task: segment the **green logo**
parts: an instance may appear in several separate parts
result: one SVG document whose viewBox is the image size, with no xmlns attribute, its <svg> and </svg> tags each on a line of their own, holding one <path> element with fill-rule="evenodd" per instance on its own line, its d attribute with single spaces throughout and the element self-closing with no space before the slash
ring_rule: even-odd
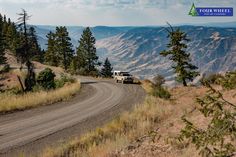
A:
<svg viewBox="0 0 236 157">
<path fill-rule="evenodd" d="M 194 16 L 198 16 L 198 13 L 196 8 L 194 4 L 195 3 L 193 3 L 191 8 L 189 12 L 189 15 Z"/>
</svg>

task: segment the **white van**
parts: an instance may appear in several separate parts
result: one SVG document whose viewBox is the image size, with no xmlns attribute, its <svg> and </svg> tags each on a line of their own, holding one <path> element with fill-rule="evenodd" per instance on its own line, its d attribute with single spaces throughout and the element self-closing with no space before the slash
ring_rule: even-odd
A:
<svg viewBox="0 0 236 157">
<path fill-rule="evenodd" d="M 113 72 L 113 77 L 118 84 L 120 82 L 124 84 L 125 83 L 133 83 L 134 79 L 132 75 L 128 72 L 116 71 Z"/>
</svg>

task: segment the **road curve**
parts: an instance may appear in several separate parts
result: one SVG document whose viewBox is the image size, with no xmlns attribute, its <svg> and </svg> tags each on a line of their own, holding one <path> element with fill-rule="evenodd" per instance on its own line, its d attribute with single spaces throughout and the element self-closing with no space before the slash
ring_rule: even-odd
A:
<svg viewBox="0 0 236 157">
<path fill-rule="evenodd" d="M 6 115 L 0 116 L 0 152 L 0 156 L 10 156 L 7 155 L 13 149 L 29 144 L 36 141 L 45 137 L 50 136 L 58 132 L 74 126 L 91 117 L 98 119 L 100 114 L 108 112 L 114 112 L 114 110 L 119 110 L 120 106 L 122 109 L 122 104 L 126 103 L 131 106 L 137 101 L 132 101 L 132 99 L 143 100 L 144 93 L 140 86 L 136 85 L 129 85 L 115 84 L 110 81 L 102 81 L 94 80 L 86 78 L 82 78 L 81 81 L 85 86 L 90 86 L 90 92 L 85 94 L 86 98 L 82 99 L 82 98 L 77 101 L 68 102 L 63 105 L 49 109 L 46 107 L 38 112 L 36 111 L 25 111 L 18 114 L 12 115 Z M 128 107 L 123 106 L 124 110 Z M 106 118 L 110 119 L 112 115 L 111 116 Z M 105 114 L 108 116 L 109 114 Z"/>
</svg>

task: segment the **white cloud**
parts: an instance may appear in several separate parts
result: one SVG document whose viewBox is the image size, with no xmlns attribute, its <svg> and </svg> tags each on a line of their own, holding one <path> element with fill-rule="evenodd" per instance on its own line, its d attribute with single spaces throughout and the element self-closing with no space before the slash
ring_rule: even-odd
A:
<svg viewBox="0 0 236 157">
<path fill-rule="evenodd" d="M 30 22 L 38 24 L 45 24 L 68 25 L 154 25 L 165 24 L 166 20 L 172 23 L 181 23 L 202 22 L 200 23 L 209 22 L 218 22 L 219 18 L 195 18 L 188 16 L 188 12 L 190 8 L 193 1 L 198 6 L 227 6 L 236 7 L 236 0 L 192 0 L 194 1 L 186 0 L 0 0 L 0 11 L 2 14 L 6 14 L 14 20 L 17 19 L 16 13 L 20 12 L 22 8 L 26 9 L 30 15 L 33 15 Z M 232 18 L 221 18 L 222 21 L 236 21 Z"/>
<path fill-rule="evenodd" d="M 98 7 L 107 8 L 112 8 L 116 7 L 121 8 L 151 8 L 149 7 L 156 8 L 163 8 L 163 9 L 171 7 L 177 5 L 185 5 L 189 6 L 190 5 L 194 2 L 198 4 L 204 4 L 213 5 L 211 4 L 218 5 L 236 5 L 236 1 L 234 0 L 224 0 L 226 1 L 218 0 L 196 0 L 192 1 L 188 0 L 39 0 L 41 1 L 35 0 L 0 0 L 0 4 L 39 4 L 44 5 L 58 5 L 75 8 L 74 7 L 82 8 L 80 7 L 91 8 L 95 8 L 93 7 L 100 8 Z"/>
</svg>

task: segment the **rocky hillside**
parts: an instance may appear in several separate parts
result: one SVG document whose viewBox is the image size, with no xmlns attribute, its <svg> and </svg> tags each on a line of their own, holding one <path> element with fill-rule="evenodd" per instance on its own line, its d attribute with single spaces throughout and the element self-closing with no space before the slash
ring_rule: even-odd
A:
<svg viewBox="0 0 236 157">
<path fill-rule="evenodd" d="M 91 29 L 93 33 L 97 40 L 98 40 L 106 38 L 117 35 L 118 34 L 126 32 L 134 27 L 110 27 L 102 26 L 98 26 L 96 27 L 92 27 Z M 39 42 L 42 48 L 46 50 L 47 46 L 47 40 L 46 36 L 50 31 L 54 32 L 56 28 L 56 26 L 51 26 L 37 25 L 39 26 L 35 26 L 35 27 L 38 37 Z M 75 49 L 78 45 L 78 41 L 80 38 L 85 27 L 75 26 L 67 26 L 67 29 L 71 38 L 71 41 Z"/>
<path fill-rule="evenodd" d="M 160 52 L 165 49 L 168 42 L 166 30 L 161 27 L 157 28 L 146 27 L 142 28 L 136 28 L 132 29 L 127 32 L 108 38 L 100 40 L 97 43 L 98 52 L 100 57 L 104 58 L 108 56 L 113 63 L 116 70 L 123 70 L 130 71 L 134 74 L 142 78 L 151 78 L 157 74 L 161 74 L 167 77 L 169 81 L 173 80 L 173 75 L 171 67 L 172 63 L 166 59 L 160 56 Z M 220 28 L 197 26 L 181 26 L 180 29 L 184 31 L 188 34 L 188 38 L 192 41 L 189 42 L 187 51 L 191 53 L 193 63 L 199 67 L 202 73 L 207 73 L 224 72 L 230 70 L 235 70 L 236 66 L 236 28 Z"/>
</svg>

